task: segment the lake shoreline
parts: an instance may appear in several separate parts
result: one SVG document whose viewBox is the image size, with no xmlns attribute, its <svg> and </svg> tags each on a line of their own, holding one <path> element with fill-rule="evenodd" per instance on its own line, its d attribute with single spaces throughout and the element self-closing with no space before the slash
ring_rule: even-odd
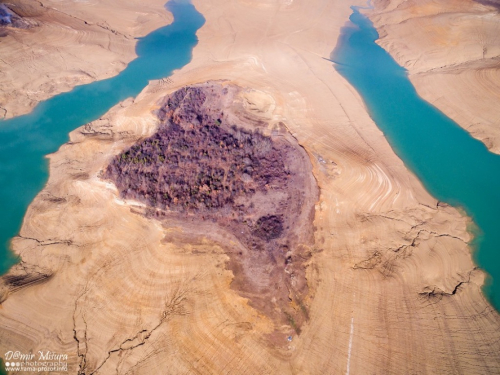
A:
<svg viewBox="0 0 500 375">
<path fill-rule="evenodd" d="M 203 18 L 190 3 L 171 1 L 166 6 L 174 17 L 174 22 L 152 32 L 137 42 L 136 50 L 138 57 L 132 61 L 116 76 L 88 84 L 76 86 L 69 92 L 60 94 L 38 104 L 31 113 L 8 120 L 0 120 L 0 131 L 3 141 L 0 147 L 0 179 L 2 190 L 0 201 L 6 209 L 5 214 L 0 220 L 0 252 L 7 252 L 9 239 L 18 233 L 24 214 L 30 203 L 46 182 L 48 178 L 46 155 L 53 153 L 68 140 L 67 133 L 84 124 L 98 119 L 117 103 L 136 96 L 148 85 L 149 81 L 166 77 L 190 61 L 192 48 L 197 44 L 196 31 L 205 23 Z M 5 272 L 11 264 L 5 262 L 13 259 L 4 258 L 0 266 L 0 272 Z M 28 183 L 25 176 L 29 176 Z"/>
<path fill-rule="evenodd" d="M 408 70 L 409 78 L 421 97 L 431 103 L 466 130 L 475 138 L 483 142 L 492 153 L 500 154 L 500 129 L 497 125 L 496 103 L 500 102 L 500 75 L 497 68 L 500 51 L 496 42 L 500 21 L 500 12 L 492 5 L 482 5 L 480 1 L 452 2 L 448 0 L 423 1 L 418 4 L 404 4 L 399 0 L 389 2 L 374 1 L 374 9 L 363 11 L 372 21 L 382 37 L 376 42 L 390 53 L 399 64 Z M 418 35 L 410 31 L 416 28 L 422 32 Z M 459 28 L 449 27 L 450 24 L 460 24 Z"/>
<path fill-rule="evenodd" d="M 466 169 L 478 169 L 482 170 L 463 184 L 469 188 L 461 187 L 460 180 L 452 177 L 454 172 L 442 173 L 448 181 L 449 189 L 436 181 L 440 176 L 418 165 L 411 166 L 426 182 L 433 194 L 453 205 L 463 208 L 481 229 L 476 234 L 481 233 L 471 243 L 475 262 L 490 274 L 483 289 L 491 303 L 498 309 L 500 305 L 500 295 L 494 283 L 500 274 L 495 255 L 497 249 L 494 224 L 495 218 L 492 207 L 498 207 L 498 196 L 492 192 L 500 182 L 493 171 L 499 168 L 497 141 L 498 127 L 494 124 L 496 116 L 493 108 L 485 110 L 485 105 L 491 100 L 496 101 L 497 93 L 491 93 L 486 87 L 482 80 L 484 76 L 478 73 L 490 70 L 488 59 L 482 59 L 480 63 L 473 64 L 469 62 L 453 63 L 456 59 L 464 59 L 463 52 L 457 53 L 460 48 L 465 49 L 474 57 L 474 51 L 469 44 L 471 40 L 463 36 L 463 32 L 473 24 L 477 33 L 488 33 L 489 24 L 481 21 L 486 16 L 500 24 L 500 15 L 489 7 L 471 1 L 455 5 L 449 4 L 445 1 L 438 1 L 431 7 L 426 7 L 425 2 L 412 6 L 399 6 L 376 3 L 375 10 L 361 11 L 367 16 L 382 35 L 376 42 L 390 54 L 399 65 L 404 61 L 404 68 L 417 94 L 433 106 L 437 115 L 443 118 L 442 122 L 447 121 L 446 116 L 450 116 L 449 128 L 456 126 L 462 128 L 474 138 L 482 142 L 484 146 L 472 141 L 458 131 L 440 132 L 434 135 L 458 144 L 450 147 L 445 143 L 440 151 L 442 157 L 456 147 L 456 154 L 469 153 L 471 157 L 460 161 L 458 156 L 454 161 Z M 448 39 L 447 54 L 436 53 L 426 61 L 405 61 L 402 55 L 406 58 L 436 48 L 436 43 Z M 446 27 L 446 23 L 457 17 L 465 22 L 457 32 L 463 39 L 458 42 Z M 419 22 L 424 34 L 419 45 L 410 35 L 406 34 L 406 28 L 415 22 Z M 477 132 L 470 128 L 470 120 L 482 122 L 481 131 Z M 448 98 L 453 98 L 462 103 L 461 110 L 453 109 Z M 429 37 L 428 32 L 439 29 L 445 34 L 438 37 Z M 439 10 L 449 6 L 449 11 L 444 18 L 439 16 Z M 482 199 L 472 197 L 479 191 L 490 198 Z M 490 86 L 500 85 L 500 79 L 491 78 Z M 446 69 L 431 68 L 436 65 L 451 66 Z M 471 75 L 475 76 L 466 83 L 461 79 Z M 479 160 L 469 166 L 467 164 L 470 158 Z M 486 36 L 483 42 L 486 47 L 490 41 Z M 438 88 L 431 80 L 442 83 Z M 396 49 L 394 39 L 398 41 L 399 50 Z M 394 24 L 396 19 L 407 21 Z M 428 142 L 429 147 L 440 147 Z M 416 14 L 421 14 L 418 20 L 414 18 Z M 485 145 L 489 152 L 483 151 Z M 434 129 L 428 129 L 430 135 Z M 423 150 L 426 143 L 422 142 Z M 451 165 L 450 170 L 456 169 Z"/>
<path fill-rule="evenodd" d="M 20 274 L 52 271 L 52 278 L 11 293 L 0 308 L 0 350 L 49 350 L 68 354 L 71 372 L 76 373 L 79 366 L 102 373 L 136 371 L 150 374 L 167 367 L 171 372 L 236 373 L 371 373 L 482 373 L 497 369 L 499 316 L 480 293 L 485 274 L 474 268 L 469 248 L 468 219 L 453 208 L 434 199 L 391 149 L 382 132 L 373 123 L 359 94 L 334 69 L 327 58 L 351 12 L 348 5 L 327 0 L 282 2 L 255 1 L 232 4 L 222 0 L 192 1 L 208 22 L 197 33 L 199 40 L 190 63 L 166 79 L 154 80 L 134 99 L 126 99 L 97 120 L 72 131 L 70 140 L 49 156 L 49 183 L 30 205 L 20 235 L 13 240 L 14 248 L 24 261 L 14 269 Z M 285 127 L 307 152 L 320 193 L 314 216 L 314 246 L 303 248 L 309 258 L 305 272 L 310 294 L 302 306 L 290 306 L 308 314 L 300 333 L 277 337 L 274 347 L 265 339 L 275 328 L 273 321 L 260 314 L 231 287 L 235 279 L 223 247 L 238 248 L 234 237 L 218 235 L 211 223 L 187 227 L 173 220 L 165 224 L 143 215 L 144 205 L 119 198 L 118 190 L 100 177 L 114 156 L 155 133 L 158 123 L 152 112 L 158 109 L 161 98 L 185 86 L 210 81 L 241 86 L 246 96 L 239 103 L 245 111 L 267 123 L 271 133 Z"/>
<path fill-rule="evenodd" d="M 0 30 L 2 34 L 0 46 L 0 71 L 5 72 L 0 78 L 0 119 L 8 119 L 29 113 L 39 103 L 61 93 L 68 92 L 76 86 L 81 85 L 115 76 L 126 67 L 129 62 L 136 58 L 135 47 L 138 38 L 172 22 L 172 17 L 165 9 L 165 0 L 149 0 L 141 1 L 140 13 L 134 4 L 124 4 L 115 0 L 105 0 L 92 5 L 82 2 L 75 2 L 70 5 L 51 0 L 45 0 L 34 4 L 28 0 L 13 0 L 8 3 L 22 17 L 21 21 L 30 26 L 23 29 L 0 25 Z"/>
</svg>

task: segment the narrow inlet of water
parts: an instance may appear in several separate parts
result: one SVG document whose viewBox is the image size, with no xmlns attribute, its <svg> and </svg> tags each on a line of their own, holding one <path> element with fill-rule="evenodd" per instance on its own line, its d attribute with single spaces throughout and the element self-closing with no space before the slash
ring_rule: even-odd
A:
<svg viewBox="0 0 500 375">
<path fill-rule="evenodd" d="M 167 77 L 190 62 L 192 50 L 197 43 L 196 31 L 204 24 L 205 19 L 188 0 L 170 0 L 165 7 L 174 15 L 174 21 L 169 25 L 161 28 L 139 39 L 136 48 L 137 57 L 118 76 L 76 87 L 69 92 L 61 94 L 41 103 L 29 114 L 0 122 L 0 205 L 2 212 L 0 219 L 0 274 L 5 273 L 17 260 L 9 247 L 11 238 L 18 234 L 28 206 L 48 180 L 48 163 L 45 155 L 55 152 L 63 144 L 68 141 L 68 134 L 76 128 L 97 119 L 122 100 L 138 95 L 147 85 L 150 80 Z"/>
<path fill-rule="evenodd" d="M 385 135 L 395 152 L 422 182 L 431 194 L 439 200 L 464 209 L 479 229 L 471 246 L 475 250 L 473 255 L 476 263 L 490 275 L 484 287 L 484 292 L 496 309 L 500 309 L 500 231 L 499 223 L 500 209 L 500 156 L 489 152 L 483 143 L 473 138 L 463 129 L 437 109 L 419 96 L 408 78 L 407 71 L 396 63 L 392 57 L 374 41 L 380 37 L 369 19 L 360 13 L 356 7 L 352 7 L 353 11 L 349 22 L 342 30 L 337 46 L 331 56 L 335 69 L 353 85 L 362 97 L 372 118 Z"/>
</svg>

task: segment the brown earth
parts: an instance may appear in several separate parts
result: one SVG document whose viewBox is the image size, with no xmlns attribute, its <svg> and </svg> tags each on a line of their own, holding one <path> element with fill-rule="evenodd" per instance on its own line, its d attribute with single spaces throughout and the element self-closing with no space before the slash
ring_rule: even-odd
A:
<svg viewBox="0 0 500 375">
<path fill-rule="evenodd" d="M 33 12 L 28 11 L 33 7 L 29 6 L 21 7 L 15 4 L 11 4 L 0 1 L 0 34 L 3 38 L 8 35 L 8 30 L 7 26 L 12 26 L 10 27 L 25 29 L 36 26 L 36 23 L 32 23 L 27 20 L 23 16 L 35 15 L 37 11 Z"/>
<path fill-rule="evenodd" d="M 314 208 L 318 195 L 308 156 L 281 124 L 268 136 L 261 133 L 269 125 L 233 103 L 242 90 L 234 86 L 208 83 L 180 89 L 165 98 L 158 112 L 160 124 L 157 132 L 114 158 L 103 176 L 116 184 L 122 198 L 139 200 L 151 208 L 146 214 L 167 224 L 172 218 L 178 223 L 189 220 L 189 226 L 200 225 L 199 221 L 213 221 L 221 229 L 226 230 L 240 242 L 236 248 L 224 248 L 230 259 L 228 266 L 235 276 L 231 286 L 251 302 L 252 306 L 275 321 L 278 328 L 285 324 L 288 337 L 293 329 L 297 334 L 308 317 L 308 309 L 305 304 L 308 293 L 305 265 L 310 258 L 313 244 L 312 227 Z"/>
<path fill-rule="evenodd" d="M 122 102 L 101 118 L 70 133 L 70 141 L 50 157 L 50 181 L 29 207 L 20 234 L 13 241 L 13 248 L 24 260 L 8 273 L 0 310 L 0 354 L 8 350 L 32 351 L 47 350 L 68 354 L 69 373 L 118 374 L 481 374 L 500 372 L 500 317 L 480 292 L 486 275 L 472 262 L 468 217 L 432 198 L 396 155 L 368 115 L 359 95 L 334 69 L 327 59 L 335 45 L 340 28 L 350 16 L 349 2 L 325 0 L 255 0 L 249 1 L 193 0 L 206 19 L 190 63 L 167 80 L 154 81 L 136 98 Z M 148 205 L 136 200 L 123 200 L 115 186 L 99 177 L 115 157 L 155 134 L 159 125 L 157 114 L 162 98 L 183 87 L 214 80 L 225 80 L 224 84 L 242 87 L 233 104 L 263 123 L 262 133 L 273 138 L 273 130 L 287 129 L 308 154 L 320 196 L 314 208 L 314 242 L 305 270 L 309 294 L 305 303 L 309 319 L 302 324 L 300 335 L 285 336 L 291 327 L 271 319 L 238 292 L 228 253 L 241 247 L 241 240 L 214 221 L 196 219 L 196 212 L 183 218 L 150 218 Z M 122 18 L 109 16 L 109 22 L 121 22 Z M 364 0 L 352 4 L 366 5 Z"/>
<path fill-rule="evenodd" d="M 367 13 L 374 23 L 381 37 L 377 42 L 393 56 L 399 64 L 408 69 L 410 79 L 421 96 L 446 114 L 483 143 L 494 153 L 500 153 L 500 128 L 498 112 L 498 104 L 500 100 L 500 15 L 498 11 L 499 1 L 447 0 L 394 0 L 390 1 L 374 1 L 375 9 Z"/>
<path fill-rule="evenodd" d="M 114 76 L 124 69 L 128 63 L 136 57 L 135 50 L 136 38 L 144 36 L 156 29 L 169 23 L 173 19 L 164 7 L 165 0 L 142 0 L 139 6 L 136 0 L 93 0 L 71 1 L 45 0 L 2 0 L 1 3 L 19 16 L 14 25 L 0 26 L 0 93 L 0 118 L 9 118 L 27 113 L 39 102 L 62 92 L 68 91 L 75 86 Z"/>
</svg>

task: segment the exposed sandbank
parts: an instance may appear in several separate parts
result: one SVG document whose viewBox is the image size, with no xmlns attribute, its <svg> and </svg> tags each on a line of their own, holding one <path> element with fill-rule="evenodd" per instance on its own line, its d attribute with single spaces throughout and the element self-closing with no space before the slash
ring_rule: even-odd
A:
<svg viewBox="0 0 500 375">
<path fill-rule="evenodd" d="M 120 1 L 113 0 L 93 1 L 70 1 L 44 0 L 40 1 L 18 0 L 4 1 L 32 27 L 26 28 L 17 28 L 9 26 L 0 26 L 0 118 L 9 118 L 30 112 L 37 103 L 62 92 L 68 91 L 75 86 L 114 76 L 124 69 L 128 63 L 136 57 L 135 50 L 136 38 L 144 36 L 154 30 L 171 22 L 173 17 L 164 9 L 165 0 L 145 0 L 138 3 L 132 0 Z"/>
<path fill-rule="evenodd" d="M 393 0 L 389 1 L 379 0 L 374 2 L 375 10 L 366 12 L 378 30 L 381 38 L 377 42 L 393 56 L 399 64 L 408 69 L 410 79 L 422 97 L 433 104 L 487 146 L 492 152 L 500 153 L 500 126 L 498 122 L 498 103 L 500 103 L 500 14 L 493 1 L 453 0 L 413 0 L 409 1 Z"/>
</svg>

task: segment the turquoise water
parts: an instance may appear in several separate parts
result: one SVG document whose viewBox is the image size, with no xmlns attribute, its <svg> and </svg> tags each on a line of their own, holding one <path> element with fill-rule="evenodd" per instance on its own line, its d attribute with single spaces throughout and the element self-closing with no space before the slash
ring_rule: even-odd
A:
<svg viewBox="0 0 500 375">
<path fill-rule="evenodd" d="M 350 19 L 351 23 L 343 28 L 338 44 L 331 56 L 335 69 L 351 83 L 362 96 L 372 118 L 383 132 L 394 150 L 403 161 L 420 179 L 431 194 L 439 200 L 464 209 L 480 229 L 476 231 L 473 245 L 475 262 L 491 275 L 484 288 L 485 293 L 497 310 L 500 310 L 500 156 L 489 152 L 483 143 L 476 140 L 441 112 L 418 96 L 407 76 L 407 71 L 396 63 L 388 53 L 374 42 L 380 37 L 371 22 L 354 7 Z"/>
<path fill-rule="evenodd" d="M 42 189 L 48 178 L 48 160 L 43 156 L 56 151 L 64 143 L 68 141 L 68 133 L 78 127 L 98 118 L 119 102 L 129 97 L 135 97 L 147 85 L 149 80 L 164 78 L 172 74 L 173 70 L 181 68 L 191 60 L 192 49 L 197 43 L 196 32 L 206 21 L 188 0 L 170 0 L 165 7 L 174 15 L 174 22 L 139 39 L 136 49 L 138 57 L 129 64 L 118 76 L 76 87 L 70 92 L 58 95 L 38 105 L 30 114 L 9 120 L 0 121 L 0 206 L 2 210 L 0 217 L 0 274 L 6 272 L 17 260 L 9 249 L 9 240 L 19 232 L 23 218 L 28 206 L 38 192 Z"/>
</svg>

